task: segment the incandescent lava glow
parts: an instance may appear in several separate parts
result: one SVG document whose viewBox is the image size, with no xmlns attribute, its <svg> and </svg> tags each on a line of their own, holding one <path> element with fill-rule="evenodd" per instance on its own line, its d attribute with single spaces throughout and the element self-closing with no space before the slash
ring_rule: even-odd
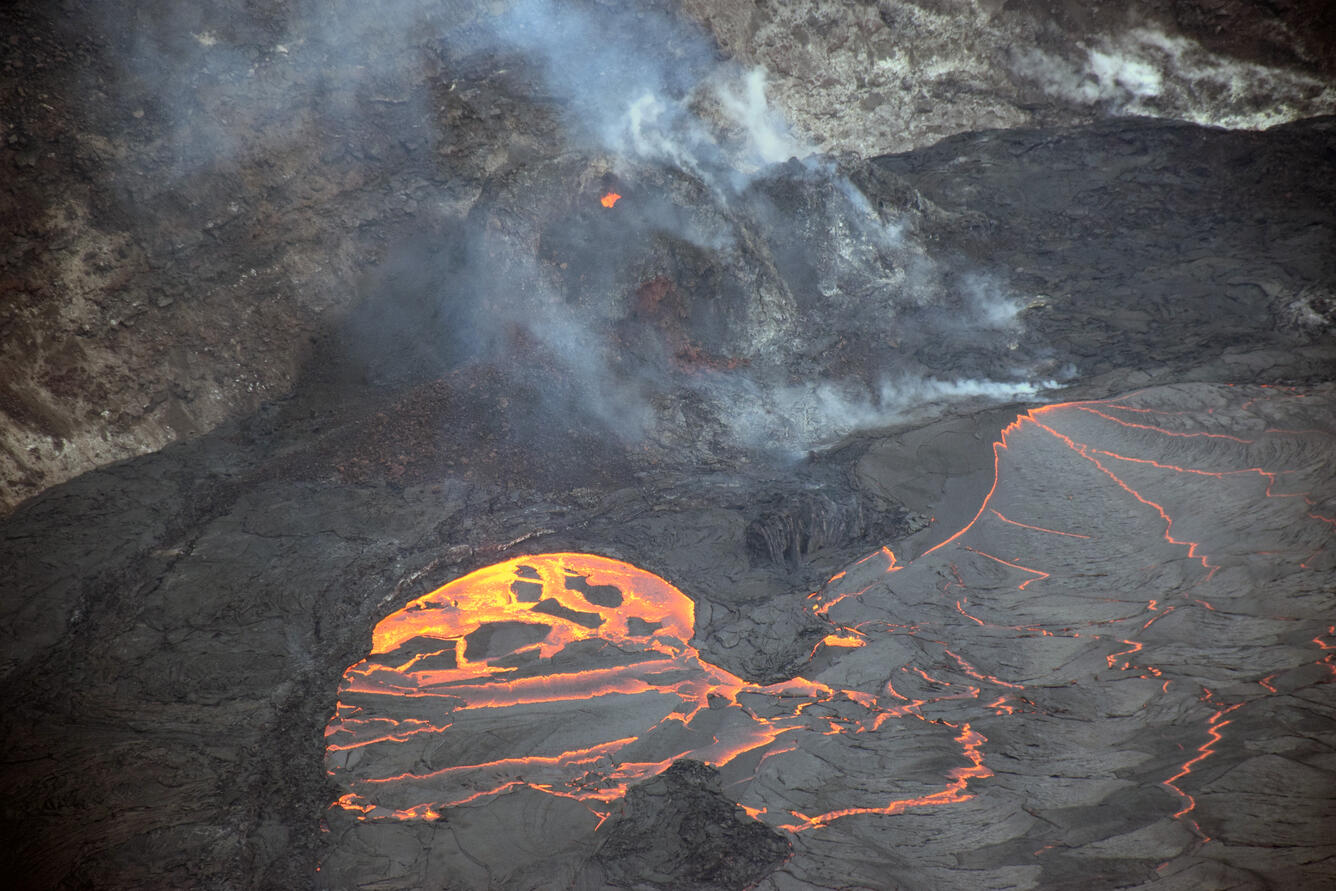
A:
<svg viewBox="0 0 1336 891">
<path fill-rule="evenodd" d="M 601 197 L 600 202 L 603 207 L 608 208 L 614 207 L 618 200 L 619 200 L 623 197 L 619 194 L 614 192 L 609 192 Z"/>
<path fill-rule="evenodd" d="M 1233 616 L 1252 608 L 1251 567 L 1277 567 L 1297 590 L 1272 592 L 1265 610 L 1294 605 L 1285 622 L 1307 621 L 1319 593 L 1305 593 L 1333 565 L 1330 478 L 1312 455 L 1324 455 L 1330 432 L 1277 426 L 1240 408 L 1233 424 L 1218 414 L 1164 410 L 1134 395 L 1123 400 L 1056 404 L 1029 410 L 1005 428 L 993 446 L 993 483 L 970 522 L 905 564 L 885 546 L 833 576 L 806 604 L 832 628 L 812 649 L 809 677 L 756 685 L 706 661 L 693 645 L 695 603 L 665 580 L 621 561 L 587 554 L 561 553 L 520 557 L 477 571 L 413 601 L 376 625 L 370 656 L 346 669 L 326 732 L 326 768 L 345 794 L 334 804 L 360 819 L 435 820 L 447 810 L 522 791 L 576 799 L 601 821 L 630 787 L 685 757 L 713 764 L 745 813 L 790 833 L 823 828 L 842 818 L 884 816 L 965 802 L 987 788 L 990 758 L 1016 757 L 1013 725 L 1043 714 L 1076 683 L 1094 692 L 1113 682 L 1163 702 L 1162 712 L 1199 726 L 1177 769 L 1158 771 L 1146 781 L 1174 794 L 1173 815 L 1195 829 L 1201 769 L 1232 757 L 1231 714 L 1259 698 L 1306 682 L 1318 662 L 1323 683 L 1336 677 L 1336 631 L 1326 610 L 1294 651 L 1275 644 L 1226 703 L 1206 696 L 1187 703 L 1196 677 L 1175 656 L 1176 636 L 1201 631 L 1194 645 L 1231 665 L 1247 636 L 1231 639 Z"/>
<path fill-rule="evenodd" d="M 371 655 L 344 672 L 336 714 L 326 728 L 328 770 L 350 790 L 339 803 L 372 816 L 415 817 L 526 785 L 560 795 L 600 800 L 620 796 L 626 781 L 655 773 L 658 765 L 625 763 L 637 757 L 636 738 L 656 725 L 683 725 L 699 710 L 709 708 L 712 692 L 734 697 L 743 682 L 701 663 L 687 642 L 693 634 L 694 605 L 685 595 L 655 576 L 613 559 L 579 554 L 550 554 L 511 560 L 473 572 L 415 600 L 375 626 Z"/>
<path fill-rule="evenodd" d="M 871 694 L 835 689 L 799 678 L 772 685 L 754 685 L 703 660 L 690 642 L 694 627 L 694 603 L 666 581 L 626 563 L 590 554 L 558 553 L 517 558 L 476 571 L 415 600 L 375 626 L 371 654 L 344 672 L 335 713 L 326 727 L 326 768 L 347 791 L 335 804 L 365 819 L 438 819 L 443 809 L 480 801 L 523 787 L 584 802 L 595 815 L 606 816 L 600 805 L 621 798 L 629 785 L 661 772 L 678 759 L 691 758 L 721 767 L 749 754 L 753 763 L 778 736 L 798 730 L 855 733 L 874 728 L 885 715 Z M 839 711 L 840 719 L 803 713 L 819 703 Z"/>
</svg>

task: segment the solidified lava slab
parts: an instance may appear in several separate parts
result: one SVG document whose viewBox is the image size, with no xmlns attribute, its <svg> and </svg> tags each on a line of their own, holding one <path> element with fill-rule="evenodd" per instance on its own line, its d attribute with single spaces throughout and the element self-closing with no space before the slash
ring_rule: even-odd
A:
<svg viewBox="0 0 1336 891">
<path fill-rule="evenodd" d="M 1288 738 L 1287 725 L 1322 725 L 1336 704 L 1330 648 L 1334 526 L 1330 394 L 1280 388 L 1187 385 L 1154 389 L 1110 400 L 1049 405 L 1020 414 L 994 443 L 995 480 L 972 520 L 902 567 L 855 566 L 813 597 L 819 613 L 864 635 L 869 644 L 812 679 L 825 682 L 881 673 L 901 695 L 918 698 L 931 689 L 965 694 L 935 706 L 935 715 L 971 722 L 987 739 L 981 759 L 994 773 L 952 812 L 957 827 L 977 833 L 966 861 L 1016 870 L 1009 880 L 1041 886 L 1083 880 L 1131 885 L 1173 875 L 1287 882 L 1312 881 L 1312 850 L 1328 851 L 1332 809 L 1311 789 L 1318 746 Z M 895 826 L 860 826 L 855 835 L 874 845 L 927 839 L 928 823 L 912 820 Z M 792 863 L 813 875 L 832 867 L 840 842 L 813 835 Z M 955 887 L 960 878 L 920 863 L 918 873 Z M 831 804 L 845 795 L 838 782 L 823 787 Z"/>
</svg>

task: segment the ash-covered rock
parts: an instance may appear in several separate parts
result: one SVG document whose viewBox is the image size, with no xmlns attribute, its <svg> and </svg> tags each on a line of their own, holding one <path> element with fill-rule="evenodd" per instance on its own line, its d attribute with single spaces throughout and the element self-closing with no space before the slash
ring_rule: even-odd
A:
<svg viewBox="0 0 1336 891">
<path fill-rule="evenodd" d="M 316 16 L 281 3 L 258 10 L 221 0 L 185 12 L 163 3 L 55 14 L 30 0 L 4 12 L 10 39 L 0 89 L 12 114 L 0 161 L 18 174 L 5 203 L 4 338 L 20 361 L 4 364 L 0 502 L 5 508 L 76 472 L 197 435 L 291 393 L 315 356 L 311 345 L 353 308 L 360 357 L 381 380 L 438 374 L 481 355 L 554 382 L 551 401 L 670 451 L 683 439 L 671 416 L 685 390 L 700 397 L 720 435 L 701 449 L 716 458 L 738 442 L 795 453 L 861 427 L 885 424 L 926 403 L 972 397 L 1027 398 L 1094 367 L 1115 345 L 1062 344 L 1063 305 L 1090 283 L 1102 303 L 1121 308 L 1100 330 L 1167 331 L 1158 347 L 1178 341 L 1176 326 L 1140 304 L 1138 271 L 1161 264 L 1140 249 L 1107 267 L 1072 251 L 1073 282 L 1034 279 L 1035 258 L 1003 247 L 1010 231 L 1041 227 L 1042 263 L 1067 254 L 1062 238 L 1088 232 L 1115 191 L 1133 201 L 1108 230 L 1163 234 L 1139 223 L 1169 209 L 1173 231 L 1219 230 L 1212 249 L 1185 258 L 1209 292 L 1251 313 L 1263 301 L 1276 308 L 1288 342 L 1308 338 L 1323 304 L 1307 298 L 1314 273 L 1254 252 L 1253 245 L 1321 251 L 1326 223 L 1307 233 L 1274 224 L 1300 207 L 1326 208 L 1324 151 L 1304 129 L 1239 141 L 1256 159 L 1221 177 L 1242 188 L 1255 214 L 1203 220 L 1156 166 L 1168 158 L 1179 179 L 1197 160 L 1139 136 L 1114 151 L 1053 142 L 1031 156 L 1059 175 L 1024 184 L 1047 212 L 1018 227 L 1003 196 L 1024 193 L 937 152 L 922 155 L 976 191 L 947 196 L 919 170 L 809 153 L 855 149 L 864 157 L 972 129 L 1114 120 L 1142 134 L 1125 114 L 1277 120 L 1330 108 L 1331 51 L 1309 37 L 1330 15 L 1306 2 L 1264 12 L 1234 4 L 1145 4 L 1148 25 L 1127 31 L 1124 13 L 1072 3 L 963 10 L 895 1 L 842 9 L 710 2 L 636 4 L 513 2 L 488 8 L 408 2 L 391 17 L 358 10 Z M 991 170 L 1025 158 L 1018 145 L 952 147 Z M 768 66 L 775 94 L 812 142 L 791 138 L 750 64 Z M 1125 164 L 1143 152 L 1147 169 L 1133 176 Z M 604 209 L 598 197 L 616 191 L 622 202 Z M 1288 187 L 1297 170 L 1313 190 Z"/>
<path fill-rule="evenodd" d="M 850 151 L 868 155 L 919 148 L 958 133 L 1003 128 L 1066 125 L 1114 115 L 1140 115 L 1184 119 L 1210 125 L 1256 128 L 1328 111 L 1336 76 L 1332 10 L 1323 0 L 1305 0 L 1263 5 L 1231 0 L 1142 0 L 1114 5 L 1067 0 L 969 4 L 920 0 L 880 0 L 876 3 L 830 4 L 815 0 L 752 3 L 747 0 L 685 0 L 683 5 L 732 56 L 765 71 L 768 94 L 802 136 L 823 151 Z"/>
<path fill-rule="evenodd" d="M 656 777 L 632 788 L 626 797 L 622 813 L 609 819 L 600 832 L 607 836 L 575 883 L 574 888 L 621 888 L 698 889 L 702 891 L 733 891 L 753 886 L 789 856 L 792 847 L 782 835 L 745 815 L 720 789 L 719 772 L 700 762 L 681 760 Z"/>
</svg>

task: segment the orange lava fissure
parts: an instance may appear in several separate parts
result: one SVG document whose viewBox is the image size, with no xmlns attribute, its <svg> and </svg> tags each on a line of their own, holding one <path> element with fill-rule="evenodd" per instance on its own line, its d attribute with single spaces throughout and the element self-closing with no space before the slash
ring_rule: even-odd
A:
<svg viewBox="0 0 1336 891">
<path fill-rule="evenodd" d="M 839 734 L 875 729 L 889 714 L 871 693 L 836 689 L 798 677 L 778 684 L 755 686 L 703 660 L 690 642 L 694 629 L 694 602 L 664 580 L 624 562 L 588 554 L 559 553 L 520 557 L 476 571 L 413 601 L 375 626 L 371 655 L 345 671 L 336 711 L 326 730 L 327 769 L 349 791 L 334 804 L 365 819 L 434 819 L 443 809 L 480 801 L 522 787 L 582 801 L 602 820 L 608 812 L 599 806 L 622 797 L 630 784 L 661 772 L 682 757 L 722 766 L 749 752 L 766 749 L 782 735 L 800 729 Z M 472 759 L 469 734 L 457 725 L 485 714 L 487 722 L 512 720 L 522 732 L 534 708 L 570 705 L 573 718 L 596 702 L 643 704 L 648 696 L 660 716 L 634 734 L 609 737 L 597 723 L 553 729 L 583 742 L 535 752 L 529 743 L 499 757 Z M 803 713 L 813 704 L 849 702 L 854 717 L 809 716 Z M 458 751 L 460 756 L 432 769 L 393 770 L 389 765 L 430 763 L 442 751 Z M 838 649 L 865 643 L 856 631 L 832 634 L 822 643 Z M 581 659 L 612 664 L 574 669 Z"/>
<path fill-rule="evenodd" d="M 928 666 L 900 665 L 898 676 L 919 687 L 920 699 L 897 692 L 888 680 L 878 692 L 838 689 L 799 677 L 773 685 L 754 685 L 704 660 L 694 646 L 694 602 L 670 583 L 629 563 L 590 554 L 556 553 L 518 557 L 465 575 L 407 604 L 375 626 L 370 656 L 347 668 L 326 733 L 327 770 L 348 792 L 333 804 L 363 819 L 437 819 L 444 809 L 486 800 L 522 787 L 583 802 L 601 823 L 631 785 L 663 771 L 680 757 L 723 767 L 735 761 L 758 766 L 800 750 L 801 733 L 833 735 L 874 732 L 892 719 L 911 719 L 949 727 L 964 765 L 949 770 L 940 789 L 925 795 L 811 814 L 740 805 L 747 814 L 794 833 L 819 828 L 846 816 L 899 814 L 911 808 L 953 804 L 971 799 L 969 783 L 994 775 L 984 762 L 985 737 L 970 725 L 924 716 L 927 703 L 984 699 L 971 680 L 1004 689 L 986 708 L 993 719 L 1027 711 L 1023 685 L 990 674 L 941 644 L 945 659 Z M 1023 432 L 1061 444 L 1148 516 L 1158 537 L 1198 566 L 1206 583 L 1217 571 L 1203 542 L 1177 530 L 1173 512 L 1140 481 L 1146 474 L 1167 473 L 1221 481 L 1248 478 L 1266 481 L 1265 498 L 1310 498 L 1303 493 L 1275 491 L 1285 471 L 1249 466 L 1216 469 L 1182 466 L 1095 446 L 1082 431 L 1100 423 L 1178 442 L 1206 439 L 1215 448 L 1249 447 L 1254 440 L 1210 431 L 1178 430 L 1143 422 L 1174 414 L 1120 403 L 1061 403 L 1030 410 L 1003 429 L 993 448 L 993 484 L 970 522 L 920 555 L 921 560 L 951 545 L 958 560 L 971 555 L 1023 575 L 1011 591 L 1040 592 L 1054 583 L 1049 573 L 1004 550 L 989 554 L 964 536 L 988 522 L 1088 548 L 1098 541 L 1098 529 L 1063 529 L 1006 516 L 996 504 L 1004 456 Z M 1132 663 L 1145 644 L 1086 628 L 1135 620 L 1143 629 L 1177 609 L 1151 598 L 1133 614 L 1070 627 L 994 624 L 985 617 L 1002 614 L 995 604 L 973 615 L 966 581 L 955 563 L 948 564 L 954 580 L 936 588 L 973 627 L 1012 628 L 1021 636 L 1093 637 L 1122 647 L 1105 656 L 1112 670 L 1137 669 L 1167 694 L 1171 680 L 1156 666 Z M 905 566 L 884 546 L 841 572 L 809 597 L 809 609 L 823 619 L 840 602 L 861 597 Z M 1197 804 L 1181 782 L 1216 751 L 1238 703 L 1213 707 L 1204 743 L 1162 783 L 1183 798 L 1175 817 L 1187 820 Z M 836 625 L 811 651 L 831 659 L 872 644 L 869 625 L 889 634 L 918 635 L 920 626 L 865 622 L 855 628 Z M 516 750 L 479 754 L 472 729 L 515 726 Z M 1332 674 L 1336 625 L 1313 640 Z M 1269 694 L 1277 691 L 1272 673 L 1256 682 Z M 622 196 L 610 191 L 600 202 L 611 209 Z M 531 729 L 534 722 L 551 721 L 551 735 Z M 1185 595 L 1186 606 L 1214 607 Z"/>
</svg>

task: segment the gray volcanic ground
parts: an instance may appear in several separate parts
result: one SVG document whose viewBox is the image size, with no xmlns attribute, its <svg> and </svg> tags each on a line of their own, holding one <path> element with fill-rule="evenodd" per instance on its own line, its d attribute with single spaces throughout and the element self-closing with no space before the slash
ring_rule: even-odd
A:
<svg viewBox="0 0 1336 891">
<path fill-rule="evenodd" d="M 9 4 L 0 72 L 3 254 L 0 258 L 0 667 L 5 681 L 4 866 L 20 888 L 1293 888 L 1336 882 L 1336 390 L 1336 62 L 1326 4 L 1136 3 L 1112 11 L 1075 3 L 564 2 L 315 4 Z"/>
</svg>

